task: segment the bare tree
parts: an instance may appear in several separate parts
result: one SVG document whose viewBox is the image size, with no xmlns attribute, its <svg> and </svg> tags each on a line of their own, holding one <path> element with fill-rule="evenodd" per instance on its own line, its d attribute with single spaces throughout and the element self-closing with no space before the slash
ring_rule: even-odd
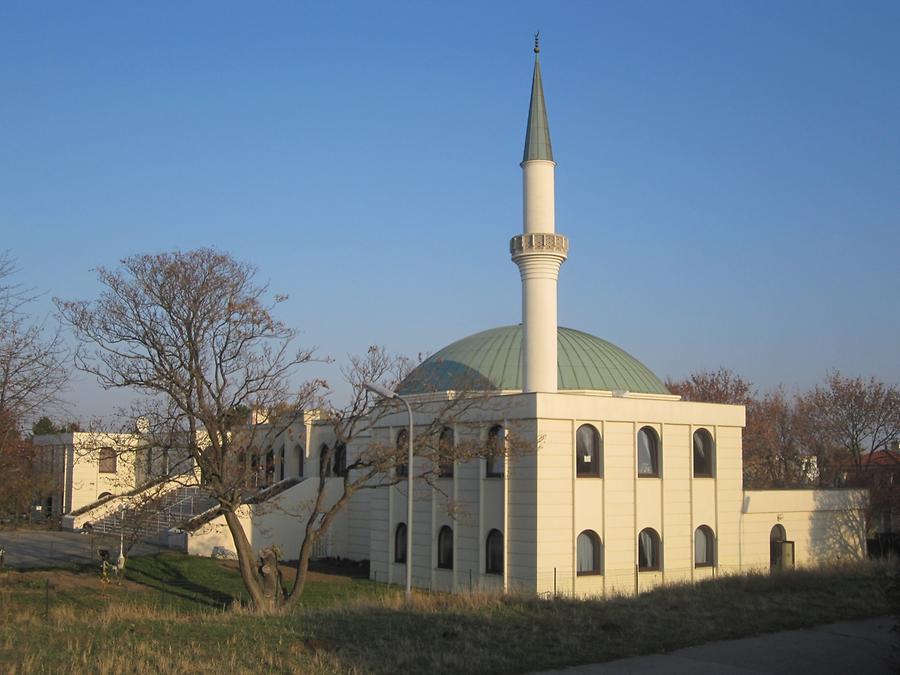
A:
<svg viewBox="0 0 900 675">
<path fill-rule="evenodd" d="M 860 470 L 865 470 L 865 458 L 872 452 L 887 449 L 900 439 L 900 389 L 895 385 L 888 385 L 873 378 L 868 379 L 844 377 L 837 370 L 828 375 L 824 385 L 818 386 L 803 399 L 810 418 L 810 424 L 821 443 L 823 451 L 828 452 L 828 448 L 844 455 Z"/>
<path fill-rule="evenodd" d="M 865 488 L 870 492 L 866 513 L 867 528 L 873 528 L 875 515 L 883 511 L 898 511 L 897 492 L 893 487 L 893 471 L 885 471 L 884 465 L 876 460 L 876 453 L 889 450 L 900 440 L 900 389 L 895 385 L 888 385 L 874 378 L 846 377 L 835 371 L 828 375 L 824 383 L 802 397 L 800 403 L 804 414 L 805 438 L 810 450 L 816 454 L 821 476 L 820 481 L 827 485 L 847 485 Z M 891 459 L 891 453 L 885 452 L 885 459 Z"/>
<path fill-rule="evenodd" d="M 747 406 L 747 421 L 743 441 L 743 457 L 745 486 L 753 489 L 808 486 L 818 479 L 818 470 L 814 461 L 815 457 L 808 449 L 804 441 L 805 425 L 803 415 L 796 396 L 788 396 L 781 387 L 751 401 Z"/>
<path fill-rule="evenodd" d="M 666 386 L 672 393 L 681 395 L 684 400 L 701 402 L 746 405 L 755 399 L 755 391 L 751 382 L 747 381 L 728 368 L 721 367 L 715 371 L 702 371 L 692 374 L 688 378 L 678 381 L 667 379 Z"/>
<path fill-rule="evenodd" d="M 254 269 L 222 253 L 203 248 L 195 251 L 135 256 L 125 259 L 117 270 L 99 269 L 98 276 L 104 290 L 95 302 L 56 300 L 61 315 L 82 342 L 76 356 L 76 367 L 95 376 L 104 387 L 134 389 L 147 395 L 145 402 L 129 416 L 142 418 L 148 448 L 186 448 L 200 470 L 203 489 L 215 499 L 235 545 L 240 573 L 256 610 L 266 612 L 295 604 L 303 592 L 312 549 L 357 491 L 395 484 L 407 480 L 397 469 L 405 463 L 405 450 L 383 442 L 373 442 L 368 436 L 384 417 L 395 412 L 390 403 L 375 401 L 362 384 L 367 381 L 395 387 L 409 370 L 410 362 L 373 346 L 364 357 L 352 358 L 344 371 L 353 391 L 347 404 L 338 407 L 328 401 L 324 382 L 311 382 L 292 392 L 288 385 L 293 368 L 312 359 L 312 350 L 291 351 L 294 331 L 275 319 L 271 312 L 282 297 L 266 302 L 267 288 L 254 282 Z M 275 551 L 262 551 L 257 565 L 237 511 L 245 504 L 266 501 L 272 494 L 257 483 L 260 449 L 311 410 L 331 429 L 334 441 L 319 458 L 318 487 L 303 516 L 298 553 L 299 572 L 289 593 L 281 591 Z M 457 443 L 449 455 L 438 440 L 443 426 L 460 420 L 475 406 L 491 399 L 485 394 L 461 392 L 433 396 L 418 404 L 416 480 L 436 485 L 441 463 L 484 456 L 487 450 L 480 442 Z M 524 446 L 513 435 L 499 452 L 511 453 Z M 337 498 L 327 487 L 340 480 Z M 268 411 L 262 418 L 252 415 L 254 410 Z"/>
<path fill-rule="evenodd" d="M 305 585 L 310 557 L 316 542 L 326 534 L 337 515 L 359 491 L 406 483 L 409 478 L 443 495 L 438 479 L 447 466 L 490 456 L 513 458 L 535 451 L 535 445 L 508 429 L 503 444 L 483 443 L 474 433 L 448 442 L 445 431 L 452 426 L 478 428 L 481 423 L 476 420 L 490 411 L 498 411 L 501 399 L 461 378 L 454 392 L 429 392 L 427 383 L 419 383 L 426 390 L 414 407 L 416 418 L 414 444 L 415 466 L 407 467 L 407 447 L 390 440 L 372 440 L 372 435 L 387 416 L 399 412 L 394 402 L 378 400 L 363 385 L 369 381 L 394 391 L 408 373 L 411 362 L 403 357 L 390 356 L 384 348 L 372 346 L 364 356 L 352 357 L 343 374 L 353 390 L 349 402 L 339 408 L 322 403 L 323 421 L 329 425 L 335 440 L 319 459 L 318 488 L 300 539 L 297 576 L 285 599 L 285 606 L 297 604 Z M 337 497 L 330 501 L 326 499 L 326 484 L 332 475 L 341 480 Z M 444 494 L 448 511 L 454 513 L 455 507 L 449 495 Z M 354 449 L 348 459 L 348 448 Z"/>
<path fill-rule="evenodd" d="M 34 291 L 12 282 L 10 278 L 16 271 L 15 263 L 8 252 L 0 254 L 0 413 L 6 420 L 6 428 L 0 438 L 0 446 L 13 439 L 13 434 L 21 433 L 37 412 L 56 406 L 60 401 L 59 396 L 68 378 L 68 370 L 65 364 L 67 356 L 59 331 L 48 331 L 42 323 L 34 321 L 26 312 L 28 306 L 36 297 Z"/>
<path fill-rule="evenodd" d="M 8 252 L 0 254 L 0 474 L 3 478 L 3 500 L 6 511 L 17 519 L 23 513 L 31 514 L 31 505 L 45 497 L 50 491 L 51 474 L 43 469 L 35 450 L 24 434 L 33 417 L 40 411 L 55 407 L 60 401 L 59 396 L 68 378 L 68 371 L 64 364 L 66 353 L 59 331 L 49 332 L 42 323 L 33 320 L 27 313 L 28 306 L 36 297 L 34 291 L 13 282 L 11 278 L 17 270 L 14 261 Z"/>
<path fill-rule="evenodd" d="M 11 417 L 0 414 L 0 437 L 6 439 L 0 447 L 0 475 L 4 481 L 0 493 L 0 517 L 11 519 L 14 527 L 24 515 L 32 522 L 32 505 L 45 501 L 52 492 L 57 483 L 56 478 L 46 460 L 45 455 L 40 448 L 35 448 L 28 437 L 23 437 L 16 429 Z"/>
<path fill-rule="evenodd" d="M 277 402 L 297 411 L 307 408 L 319 384 L 311 383 L 292 391 L 289 380 L 297 366 L 312 360 L 313 350 L 292 348 L 295 331 L 273 317 L 273 308 L 285 299 L 284 295 L 269 298 L 268 287 L 255 281 L 256 269 L 213 249 L 129 256 L 116 269 L 98 268 L 98 278 L 103 290 L 94 302 L 55 300 L 61 316 L 73 328 L 81 343 L 76 355 L 76 367 L 95 376 L 104 388 L 130 389 L 143 393 L 147 399 L 141 415 L 152 428 L 152 443 L 162 448 L 177 447 L 187 451 L 198 467 L 205 490 L 217 501 L 234 541 L 241 575 L 254 606 L 262 612 L 274 607 L 274 599 L 266 593 L 261 572 L 254 564 L 253 551 L 236 511 L 246 501 L 252 488 L 250 456 L 257 450 L 261 434 L 269 433 L 267 425 L 249 424 L 235 432 L 235 410 L 273 408 Z"/>
<path fill-rule="evenodd" d="M 685 400 L 742 405 L 746 407 L 746 424 L 743 435 L 743 473 L 745 485 L 751 488 L 794 487 L 809 484 L 815 475 L 810 452 L 803 443 L 801 414 L 796 397 L 788 396 L 781 387 L 760 397 L 752 384 L 728 368 L 721 367 L 715 371 L 702 371 L 680 381 L 667 380 L 669 391 L 681 395 Z"/>
</svg>

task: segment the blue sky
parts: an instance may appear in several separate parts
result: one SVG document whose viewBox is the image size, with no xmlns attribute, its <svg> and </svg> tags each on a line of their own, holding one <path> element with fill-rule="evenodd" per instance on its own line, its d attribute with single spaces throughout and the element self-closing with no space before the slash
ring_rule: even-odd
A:
<svg viewBox="0 0 900 675">
<path fill-rule="evenodd" d="M 4 2 L 0 7 L 0 236 L 22 267 L 17 279 L 47 293 L 34 309 L 49 314 L 52 296 L 89 299 L 99 292 L 92 269 L 135 253 L 214 246 L 255 264 L 274 290 L 291 295 L 280 316 L 337 364 L 310 367 L 300 375 L 339 379 L 338 364 L 375 343 L 406 354 L 429 353 L 476 330 L 520 321 L 519 277 L 506 245 L 521 226 L 521 156 L 532 66 L 531 33 L 542 30 L 542 64 L 557 171 L 557 227 L 572 243 L 560 277 L 560 323 L 609 338 L 665 377 L 728 365 L 764 389 L 783 383 L 789 388 L 811 386 L 833 368 L 895 382 L 900 378 L 900 233 L 900 2 L 246 3 Z M 78 415 L 102 414 L 116 398 L 78 377 L 68 394 Z"/>
</svg>

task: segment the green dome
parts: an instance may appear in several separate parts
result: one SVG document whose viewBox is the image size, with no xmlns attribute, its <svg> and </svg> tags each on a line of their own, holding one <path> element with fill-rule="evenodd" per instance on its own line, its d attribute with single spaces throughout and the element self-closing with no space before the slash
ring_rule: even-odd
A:
<svg viewBox="0 0 900 675">
<path fill-rule="evenodd" d="M 522 325 L 495 328 L 480 332 L 453 343 L 431 356 L 411 372 L 399 387 L 400 394 L 410 394 L 454 390 L 522 390 Z M 568 328 L 558 327 L 558 389 L 563 390 L 596 390 L 611 391 L 622 390 L 639 393 L 666 394 L 670 393 L 659 379 L 645 366 L 629 354 L 611 343 L 586 333 Z"/>
</svg>

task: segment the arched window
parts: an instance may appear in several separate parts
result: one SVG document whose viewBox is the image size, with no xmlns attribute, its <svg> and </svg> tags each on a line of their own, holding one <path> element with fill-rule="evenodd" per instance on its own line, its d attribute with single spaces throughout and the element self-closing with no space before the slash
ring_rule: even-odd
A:
<svg viewBox="0 0 900 675">
<path fill-rule="evenodd" d="M 577 477 L 601 477 L 602 465 L 602 439 L 596 428 L 588 424 L 580 426 L 576 433 L 576 461 Z"/>
<path fill-rule="evenodd" d="M 285 467 L 286 449 L 286 445 L 283 443 L 280 448 L 279 454 L 278 465 L 279 481 L 284 480 L 285 476 Z"/>
<path fill-rule="evenodd" d="M 601 574 L 601 542 L 599 537 L 593 530 L 585 530 L 578 535 L 577 540 L 577 574 L 582 575 Z"/>
<path fill-rule="evenodd" d="M 488 534 L 486 540 L 486 572 L 490 574 L 503 574 L 503 535 L 499 530 L 493 529 Z"/>
<path fill-rule="evenodd" d="M 770 530 L 770 568 L 773 570 L 780 570 L 793 567 L 793 546 L 791 542 L 788 542 L 785 529 L 781 524 L 777 524 Z M 786 553 L 788 557 L 786 560 Z"/>
<path fill-rule="evenodd" d="M 714 449 L 712 437 L 708 430 L 704 429 L 699 429 L 693 433 L 693 469 L 695 477 L 712 477 L 713 473 L 713 451 Z"/>
<path fill-rule="evenodd" d="M 638 565 L 640 571 L 652 571 L 660 569 L 660 539 L 658 534 L 653 528 L 646 528 L 640 532 L 638 539 Z"/>
<path fill-rule="evenodd" d="M 505 437 L 504 428 L 500 425 L 495 425 L 489 430 L 486 445 L 486 475 L 489 477 L 502 477 L 504 469 L 504 449 Z"/>
<path fill-rule="evenodd" d="M 702 525 L 695 530 L 695 567 L 714 566 L 715 550 L 715 539 L 712 531 L 707 525 Z"/>
<path fill-rule="evenodd" d="M 777 524 L 770 530 L 770 542 L 782 542 L 787 540 L 785 528 L 781 524 Z"/>
<path fill-rule="evenodd" d="M 333 473 L 335 476 L 342 477 L 346 475 L 347 471 L 347 452 L 345 444 L 338 442 L 335 448 L 333 463 L 334 468 Z"/>
<path fill-rule="evenodd" d="M 454 473 L 454 453 L 455 441 L 454 432 L 451 427 L 445 426 L 441 431 L 438 444 L 439 474 L 442 477 L 453 477 Z"/>
<path fill-rule="evenodd" d="M 298 444 L 295 448 L 295 453 L 298 458 L 298 477 L 304 477 L 305 459 L 305 451 L 303 447 Z"/>
<path fill-rule="evenodd" d="M 659 477 L 659 440 L 656 431 L 650 427 L 644 427 L 639 430 L 637 438 L 638 444 L 638 475 L 642 477 Z"/>
<path fill-rule="evenodd" d="M 319 467 L 320 475 L 327 477 L 332 476 L 332 467 L 328 459 L 327 455 L 329 451 L 329 447 L 326 443 L 322 443 L 319 452 Z"/>
<path fill-rule="evenodd" d="M 264 487 L 273 484 L 275 479 L 275 449 L 270 447 L 265 456 L 265 462 L 263 479 L 261 483 Z"/>
<path fill-rule="evenodd" d="M 401 429 L 397 434 L 395 446 L 397 452 L 396 457 L 396 476 L 408 476 L 408 464 L 400 458 L 407 458 L 408 454 L 409 434 L 406 429 Z"/>
<path fill-rule="evenodd" d="M 399 523 L 396 527 L 394 541 L 394 562 L 399 563 L 406 563 L 407 543 L 407 528 L 405 523 Z"/>
<path fill-rule="evenodd" d="M 437 568 L 448 569 L 453 569 L 453 530 L 448 526 L 442 526 L 439 532 L 437 542 Z"/>
</svg>

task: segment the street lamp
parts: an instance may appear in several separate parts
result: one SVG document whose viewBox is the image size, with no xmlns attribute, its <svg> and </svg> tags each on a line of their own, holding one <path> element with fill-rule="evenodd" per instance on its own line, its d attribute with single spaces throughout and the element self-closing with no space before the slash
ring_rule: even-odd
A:
<svg viewBox="0 0 900 675">
<path fill-rule="evenodd" d="M 413 513 L 413 463 L 414 433 L 412 409 L 409 403 L 395 391 L 386 388 L 374 383 L 363 382 L 364 388 L 387 399 L 398 399 L 407 407 L 409 425 L 408 436 L 407 489 L 407 512 L 406 535 L 406 600 L 410 602 L 412 594 L 412 566 L 413 562 L 412 553 L 412 540 L 413 531 L 412 527 Z"/>
</svg>

